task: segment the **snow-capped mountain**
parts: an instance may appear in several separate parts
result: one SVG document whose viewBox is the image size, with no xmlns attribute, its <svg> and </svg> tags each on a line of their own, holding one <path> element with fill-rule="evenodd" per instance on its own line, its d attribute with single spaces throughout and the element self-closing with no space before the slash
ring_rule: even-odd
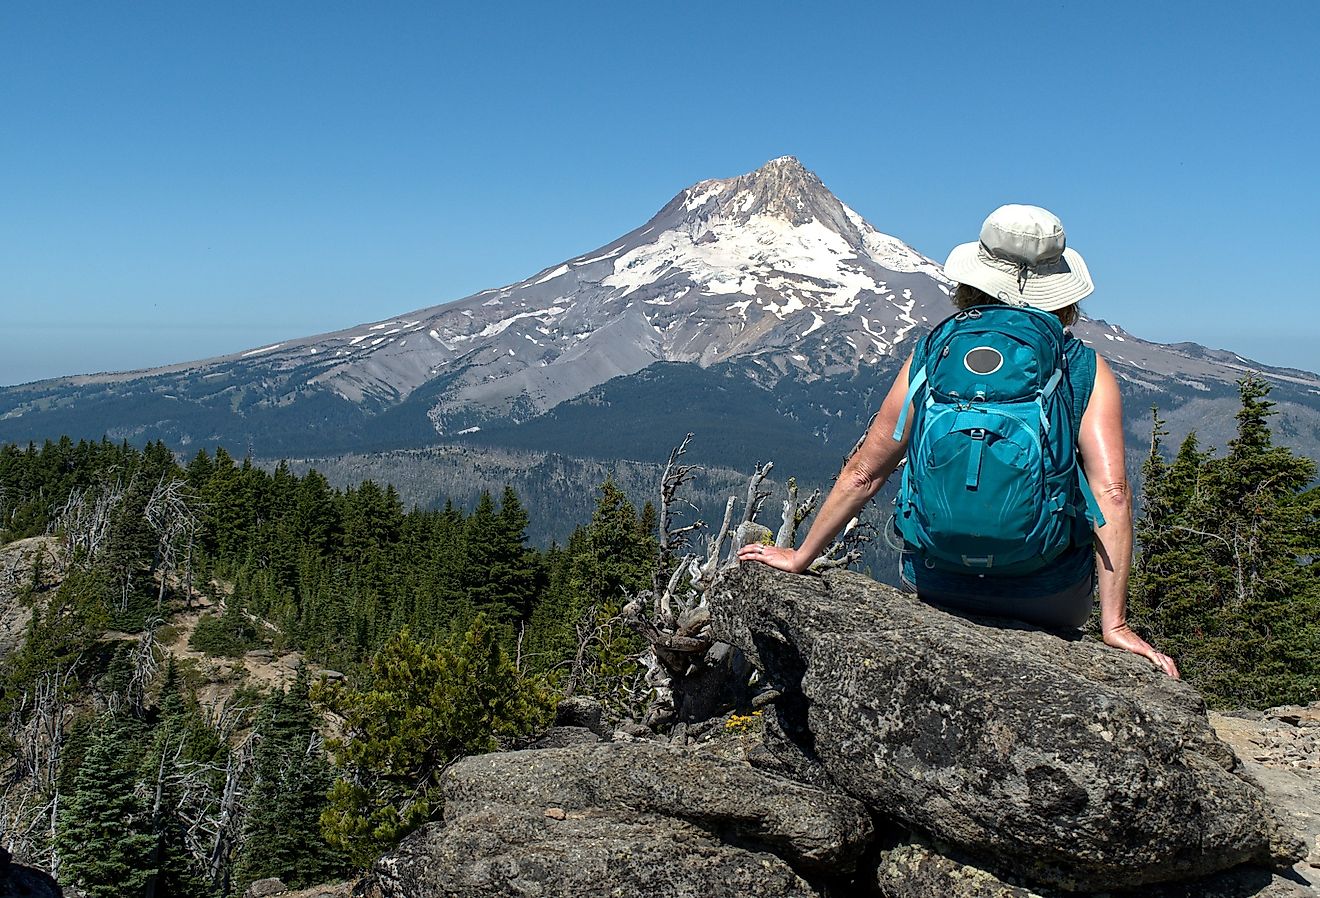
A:
<svg viewBox="0 0 1320 898">
<path fill-rule="evenodd" d="M 529 421 L 620 376 L 633 375 L 659 362 L 687 364 L 705 370 L 735 364 L 765 390 L 787 381 L 843 380 L 894 367 L 925 328 L 951 312 L 949 283 L 938 265 L 895 237 L 880 232 L 837 198 L 793 157 L 780 157 L 741 177 L 703 181 L 681 191 L 645 225 L 600 248 L 547 268 L 516 284 L 358 327 L 193 363 L 128 373 L 65 378 L 0 390 L 0 439 L 27 439 L 66 433 L 163 438 L 174 445 L 244 438 L 260 452 L 423 444 Z M 1222 393 L 1242 372 L 1263 367 L 1234 355 L 1185 344 L 1166 346 L 1141 340 L 1112 325 L 1088 319 L 1076 328 L 1080 336 L 1098 346 L 1132 388 L 1157 393 Z M 1320 378 L 1300 371 L 1265 369 L 1293 397 L 1320 405 Z"/>
<path fill-rule="evenodd" d="M 947 286 L 937 265 L 897 239 L 879 232 L 838 200 L 794 158 L 784 156 L 741 178 L 704 181 L 681 192 L 644 226 L 600 248 L 539 272 L 522 282 L 457 301 L 332 334 L 265 347 L 206 364 L 259 366 L 277 376 L 298 371 L 287 387 L 319 386 L 353 402 L 395 403 L 442 374 L 453 377 L 429 410 L 439 435 L 449 435 L 490 418 L 534 416 L 615 376 L 631 374 L 657 361 L 693 362 L 703 367 L 741 355 L 772 355 L 784 369 L 822 373 L 849 369 L 894 351 L 929 314 L 945 315 Z"/>
</svg>

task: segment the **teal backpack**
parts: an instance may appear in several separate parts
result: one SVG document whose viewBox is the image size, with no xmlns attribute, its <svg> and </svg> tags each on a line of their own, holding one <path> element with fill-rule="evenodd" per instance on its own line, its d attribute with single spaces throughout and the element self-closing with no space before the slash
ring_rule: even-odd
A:
<svg viewBox="0 0 1320 898">
<path fill-rule="evenodd" d="M 1105 523 L 1078 460 L 1071 385 L 1067 375 L 1064 331 L 1056 315 L 1030 308 L 996 305 L 964 309 L 935 326 L 914 355 L 907 397 L 892 438 L 901 440 L 909 408 L 914 408 L 911 440 L 896 503 L 895 526 L 906 542 L 917 550 L 927 566 L 963 573 L 1023 575 L 1043 567 L 1075 543 L 1085 544 L 1092 526 Z"/>
</svg>

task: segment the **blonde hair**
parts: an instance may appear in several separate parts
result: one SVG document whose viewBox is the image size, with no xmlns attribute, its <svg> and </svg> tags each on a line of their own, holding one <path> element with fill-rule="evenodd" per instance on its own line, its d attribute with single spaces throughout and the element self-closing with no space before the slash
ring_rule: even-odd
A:
<svg viewBox="0 0 1320 898">
<path fill-rule="evenodd" d="M 969 284 L 958 283 L 952 295 L 952 300 L 955 307 L 961 310 L 980 305 L 993 305 L 1006 303 Z M 1075 325 L 1079 318 L 1079 303 L 1075 303 L 1053 311 L 1065 328 Z"/>
</svg>

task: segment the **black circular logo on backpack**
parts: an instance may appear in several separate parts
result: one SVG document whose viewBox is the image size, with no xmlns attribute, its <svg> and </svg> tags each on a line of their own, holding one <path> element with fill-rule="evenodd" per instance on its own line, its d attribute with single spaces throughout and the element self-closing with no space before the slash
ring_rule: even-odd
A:
<svg viewBox="0 0 1320 898">
<path fill-rule="evenodd" d="M 964 367 L 973 374 L 982 375 L 993 374 L 1001 368 L 1004 362 L 1003 356 L 997 349 L 987 346 L 979 346 L 973 348 L 966 353 L 963 360 Z"/>
</svg>

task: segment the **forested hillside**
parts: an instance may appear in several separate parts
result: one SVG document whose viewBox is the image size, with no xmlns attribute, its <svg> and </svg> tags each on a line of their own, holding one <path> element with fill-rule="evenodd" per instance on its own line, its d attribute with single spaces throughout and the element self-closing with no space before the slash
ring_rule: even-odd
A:
<svg viewBox="0 0 1320 898">
<path fill-rule="evenodd" d="M 16 851 L 93 895 L 209 895 L 236 892 L 254 878 L 278 874 L 291 884 L 311 883 L 364 862 L 431 813 L 427 783 L 452 756 L 485 750 L 538 728 L 565 688 L 613 689 L 599 680 L 633 675 L 625 659 L 639 647 L 614 618 L 625 597 L 649 583 L 655 552 L 653 511 L 637 511 L 613 483 L 602 484 L 595 513 L 563 545 L 540 551 L 527 546 L 528 513 L 513 490 L 482 498 L 475 509 L 405 510 L 393 488 L 369 482 L 339 492 L 314 471 L 299 478 L 282 465 L 271 473 L 219 450 L 179 466 L 165 447 L 69 441 L 0 449 L 0 509 L 4 543 L 48 533 L 11 572 L 13 599 L 31 618 L 0 666 L 0 719 L 6 721 L 0 829 Z M 197 621 L 188 648 L 212 658 L 298 654 L 305 670 L 286 690 L 238 680 L 219 703 L 200 702 L 199 689 L 214 695 L 200 665 L 169 653 L 173 624 L 198 602 L 216 610 Z"/>
</svg>

